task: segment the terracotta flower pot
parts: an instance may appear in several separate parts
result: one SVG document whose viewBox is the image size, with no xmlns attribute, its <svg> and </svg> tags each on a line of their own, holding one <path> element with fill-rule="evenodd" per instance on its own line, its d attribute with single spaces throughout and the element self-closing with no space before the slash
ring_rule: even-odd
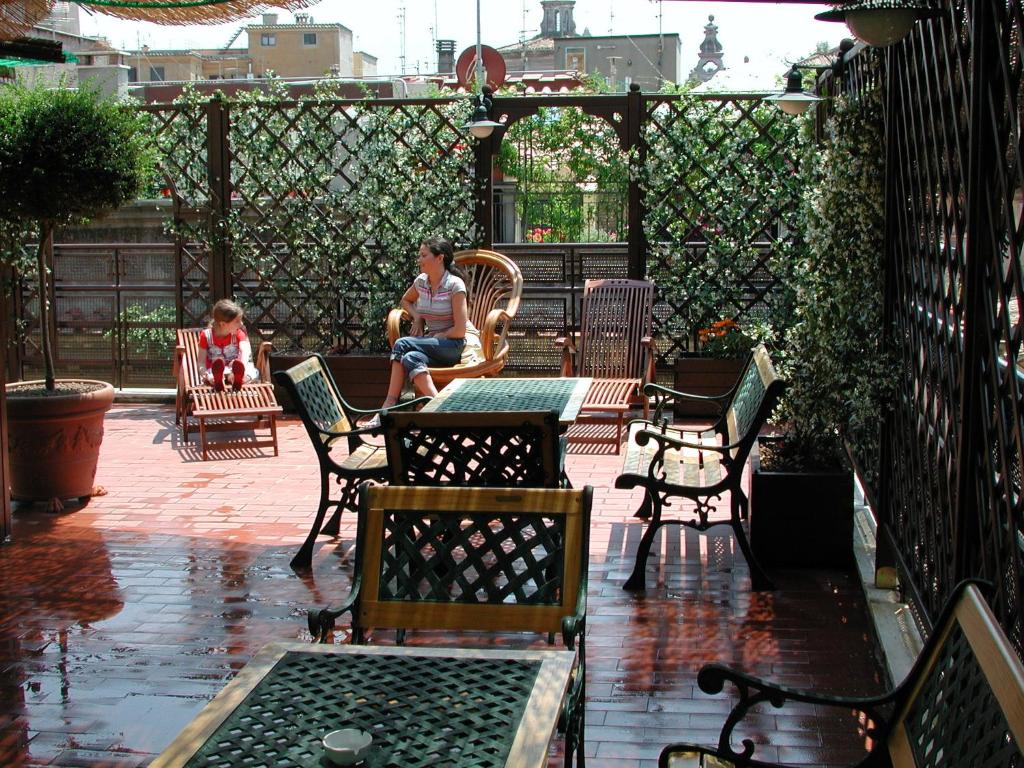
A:
<svg viewBox="0 0 1024 768">
<path fill-rule="evenodd" d="M 49 501 L 54 508 L 61 509 L 60 500 L 92 496 L 103 430 L 104 413 L 111 408 L 115 391 L 109 383 L 90 380 L 58 380 L 58 395 L 18 395 L 18 391 L 42 389 L 43 381 L 20 382 L 7 385 L 8 445 L 12 499 L 28 501 Z"/>
</svg>

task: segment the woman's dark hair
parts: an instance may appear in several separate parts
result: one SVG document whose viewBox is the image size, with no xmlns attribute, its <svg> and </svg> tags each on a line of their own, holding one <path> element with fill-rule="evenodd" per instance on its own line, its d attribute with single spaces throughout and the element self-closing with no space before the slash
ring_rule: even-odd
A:
<svg viewBox="0 0 1024 768">
<path fill-rule="evenodd" d="M 468 275 L 454 263 L 454 247 L 451 241 L 440 237 L 430 237 L 423 240 L 421 245 L 426 246 L 434 256 L 443 256 L 444 267 L 447 271 L 463 280 L 467 285 L 467 299 L 468 297 Z"/>
</svg>

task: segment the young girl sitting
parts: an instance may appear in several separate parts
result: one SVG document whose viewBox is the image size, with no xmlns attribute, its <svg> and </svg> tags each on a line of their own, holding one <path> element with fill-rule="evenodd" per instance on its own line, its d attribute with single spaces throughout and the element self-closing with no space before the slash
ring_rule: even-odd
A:
<svg viewBox="0 0 1024 768">
<path fill-rule="evenodd" d="M 235 391 L 239 391 L 244 383 L 259 380 L 259 374 L 252 361 L 251 343 L 242 327 L 244 315 L 242 308 L 233 301 L 222 299 L 213 306 L 211 324 L 200 333 L 198 360 L 200 368 L 205 368 L 204 382 L 213 386 L 216 391 L 223 391 L 227 384 Z"/>
</svg>

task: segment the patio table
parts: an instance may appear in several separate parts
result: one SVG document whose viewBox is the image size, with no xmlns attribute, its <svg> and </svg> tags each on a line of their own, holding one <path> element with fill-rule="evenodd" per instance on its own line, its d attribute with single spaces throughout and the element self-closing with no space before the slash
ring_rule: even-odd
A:
<svg viewBox="0 0 1024 768">
<path fill-rule="evenodd" d="M 329 765 L 320 743 L 325 734 L 338 728 L 360 728 L 372 734 L 374 741 L 363 764 L 367 768 L 382 766 L 546 766 L 549 743 L 557 724 L 577 656 L 573 651 L 323 645 L 292 642 L 269 644 L 215 697 L 151 765 L 155 768 L 218 766 L 280 765 L 320 767 Z"/>
<path fill-rule="evenodd" d="M 563 377 L 559 378 L 515 378 L 459 379 L 453 380 L 422 408 L 423 412 L 491 411 L 496 412 L 558 410 L 559 422 L 564 429 L 574 422 L 585 400 L 592 382 L 590 377 Z"/>
</svg>

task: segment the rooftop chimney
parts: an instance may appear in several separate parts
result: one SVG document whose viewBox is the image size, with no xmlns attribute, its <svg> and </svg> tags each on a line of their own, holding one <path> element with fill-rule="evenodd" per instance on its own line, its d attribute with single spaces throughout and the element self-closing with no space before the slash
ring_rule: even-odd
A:
<svg viewBox="0 0 1024 768">
<path fill-rule="evenodd" d="M 278 14 L 274 13 L 263 13 L 262 16 L 262 26 L 274 26 L 278 24 Z"/>
<path fill-rule="evenodd" d="M 443 40 L 439 39 L 436 43 L 437 59 L 437 74 L 454 74 L 455 68 L 455 40 Z"/>
</svg>

